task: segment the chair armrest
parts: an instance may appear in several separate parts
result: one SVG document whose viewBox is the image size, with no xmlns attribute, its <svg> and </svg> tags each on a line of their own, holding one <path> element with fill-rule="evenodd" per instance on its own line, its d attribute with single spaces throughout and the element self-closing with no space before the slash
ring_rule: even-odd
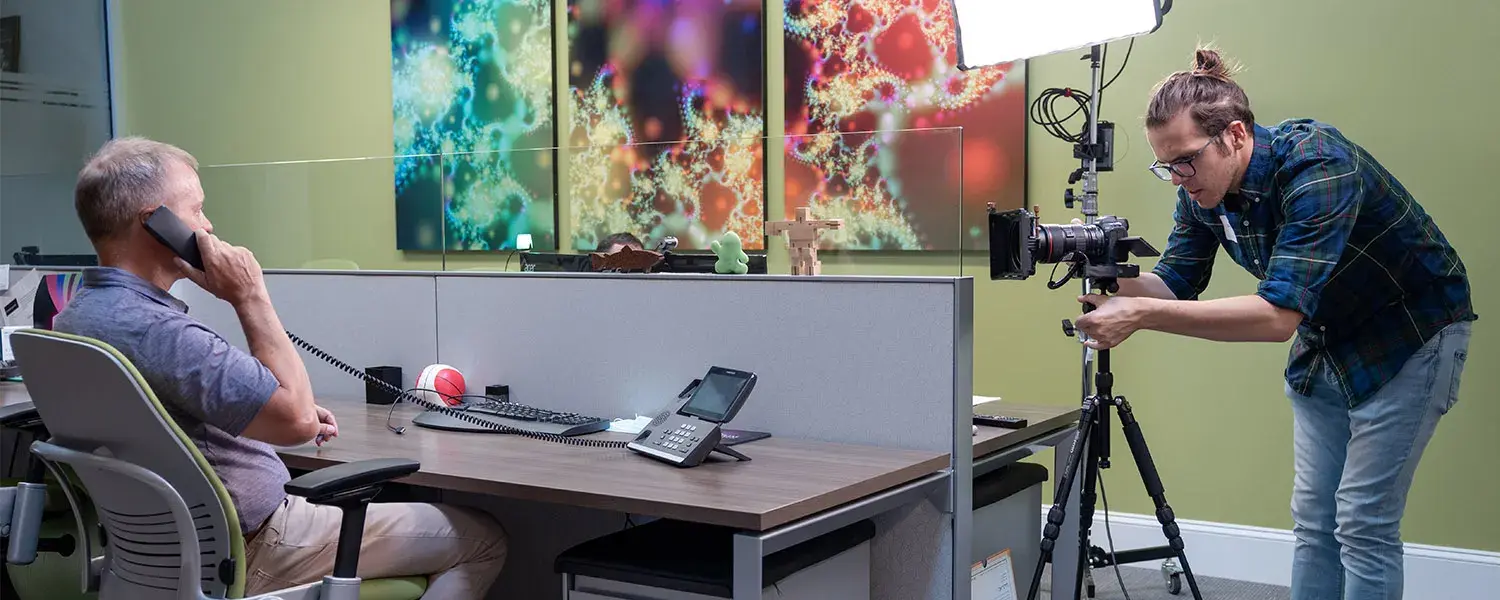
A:
<svg viewBox="0 0 1500 600">
<path fill-rule="evenodd" d="M 408 459 L 387 458 L 359 461 L 318 469 L 295 478 L 285 484 L 284 489 L 288 494 L 302 497 L 315 504 L 336 502 L 348 493 L 403 477 L 419 470 L 421 463 Z"/>
<path fill-rule="evenodd" d="M 357 582 L 357 568 L 367 504 L 378 494 L 381 484 L 415 472 L 420 468 L 420 464 L 414 460 L 389 458 L 366 460 L 333 466 L 307 473 L 291 480 L 283 487 L 288 494 L 304 497 L 309 503 L 334 506 L 343 510 L 333 577 Z"/>
</svg>

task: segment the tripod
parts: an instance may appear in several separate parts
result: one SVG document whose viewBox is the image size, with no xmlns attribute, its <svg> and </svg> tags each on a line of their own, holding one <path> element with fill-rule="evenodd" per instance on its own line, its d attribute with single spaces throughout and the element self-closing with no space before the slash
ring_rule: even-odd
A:
<svg viewBox="0 0 1500 600">
<path fill-rule="evenodd" d="M 1138 422 L 1125 398 L 1112 396 L 1113 375 L 1110 369 L 1110 350 L 1098 351 L 1098 367 L 1095 376 L 1096 393 L 1085 399 L 1065 470 L 1060 477 L 1041 543 L 1041 553 L 1032 578 L 1028 600 L 1035 600 L 1046 564 L 1052 561 L 1053 549 L 1064 521 L 1065 507 L 1080 466 L 1084 468 L 1080 500 L 1079 549 L 1079 564 L 1068 567 L 1076 569 L 1074 589 L 1080 589 L 1085 572 L 1085 559 L 1093 569 L 1113 565 L 1171 558 L 1177 560 L 1196 600 L 1203 600 L 1188 563 L 1182 539 L 1172 511 L 1166 500 L 1163 487 Z M 1111 408 L 1116 408 L 1130 449 L 1148 493 L 1155 505 L 1157 517 L 1169 542 L 1166 546 L 1122 552 L 1113 556 L 1090 544 L 1089 532 L 1092 522 L 1099 469 L 1109 467 L 1109 417 Z M 1168 576 L 1169 592 L 1180 592 L 1180 581 Z M 1064 320 L 1064 332 L 1071 336 L 1075 333 L 1072 324 Z M 1173 590 L 1172 581 L 1179 581 Z"/>
</svg>

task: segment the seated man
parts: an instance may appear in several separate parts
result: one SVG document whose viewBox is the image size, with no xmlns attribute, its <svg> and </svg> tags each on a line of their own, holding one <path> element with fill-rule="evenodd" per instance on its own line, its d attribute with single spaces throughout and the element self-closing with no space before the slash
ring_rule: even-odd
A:
<svg viewBox="0 0 1500 600">
<path fill-rule="evenodd" d="M 611 254 L 618 252 L 626 247 L 632 248 L 636 250 L 643 250 L 643 244 L 635 235 L 625 232 L 621 232 L 612 234 L 603 239 L 596 247 L 596 252 Z"/>
<path fill-rule="evenodd" d="M 192 439 L 229 491 L 246 537 L 248 594 L 315 581 L 332 572 L 342 513 L 338 508 L 313 505 L 283 492 L 290 473 L 270 445 L 290 446 L 336 437 L 339 429 L 330 411 L 316 405 L 308 374 L 296 348 L 286 336 L 266 290 L 260 266 L 249 250 L 219 240 L 203 211 L 204 197 L 193 157 L 176 147 L 136 137 L 110 140 L 81 170 L 75 192 L 75 207 L 83 227 L 99 255 L 101 266 L 84 270 L 82 287 L 55 320 L 55 330 L 95 338 L 113 346 L 134 364 L 184 432 Z M 506 555 L 505 531 L 487 514 L 457 507 L 409 503 L 380 503 L 368 507 L 358 572 L 361 577 L 431 576 L 427 597 L 481 599 L 499 572 Z M 187 306 L 166 291 L 184 276 L 234 307 L 250 349 L 247 354 L 186 313 Z M 191 268 L 142 226 L 151 211 L 164 204 L 196 232 L 205 270 Z"/>
</svg>

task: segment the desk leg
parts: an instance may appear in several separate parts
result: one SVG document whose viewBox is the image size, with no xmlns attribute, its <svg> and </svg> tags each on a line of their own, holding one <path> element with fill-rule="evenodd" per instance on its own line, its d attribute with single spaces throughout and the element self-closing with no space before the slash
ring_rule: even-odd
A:
<svg viewBox="0 0 1500 600">
<path fill-rule="evenodd" d="M 762 565 L 763 561 L 763 541 L 761 537 L 752 534 L 740 533 L 734 536 L 733 545 L 733 600 L 758 600 L 762 599 L 763 581 Z"/>
<path fill-rule="evenodd" d="M 1051 598 L 1055 600 L 1073 600 L 1079 597 L 1078 565 L 1082 559 L 1080 551 L 1080 499 L 1083 478 L 1081 472 L 1073 478 L 1071 490 L 1064 508 L 1066 517 L 1060 528 L 1060 534 L 1054 547 L 1051 568 Z M 1059 481 L 1068 468 L 1069 451 L 1076 436 L 1076 432 L 1055 446 L 1053 476 Z M 1080 448 L 1086 458 L 1089 444 L 1086 439 Z"/>
</svg>

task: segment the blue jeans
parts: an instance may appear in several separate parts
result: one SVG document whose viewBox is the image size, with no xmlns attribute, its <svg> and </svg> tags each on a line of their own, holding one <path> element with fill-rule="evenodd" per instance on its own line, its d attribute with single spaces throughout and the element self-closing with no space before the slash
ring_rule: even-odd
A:
<svg viewBox="0 0 1500 600">
<path fill-rule="evenodd" d="M 1396 377 L 1360 406 L 1350 409 L 1329 377 L 1319 378 L 1307 397 L 1287 389 L 1293 410 L 1295 475 L 1291 507 L 1294 524 L 1295 544 L 1291 592 L 1291 600 L 1398 600 L 1403 592 L 1403 555 L 1400 526 L 1414 472 L 1440 418 L 1455 405 L 1469 344 L 1471 322 L 1449 325 L 1408 361 Z"/>
</svg>

